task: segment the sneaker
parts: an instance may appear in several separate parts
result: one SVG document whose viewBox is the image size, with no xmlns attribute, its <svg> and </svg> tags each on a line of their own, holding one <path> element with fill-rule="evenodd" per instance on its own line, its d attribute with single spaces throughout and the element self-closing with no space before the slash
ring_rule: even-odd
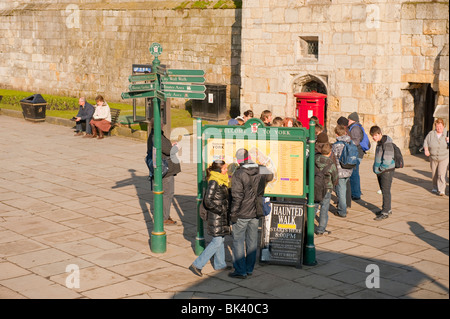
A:
<svg viewBox="0 0 450 319">
<path fill-rule="evenodd" d="M 202 277 L 203 275 L 201 269 L 196 268 L 192 263 L 190 267 L 189 266 L 189 270 L 190 270 L 195 274 L 198 276 Z"/>
<path fill-rule="evenodd" d="M 437 195 L 440 196 L 444 196 L 446 194 L 442 192 L 441 192 Z"/>
<path fill-rule="evenodd" d="M 165 226 L 166 225 L 173 225 L 177 224 L 177 222 L 173 220 L 169 217 L 168 219 L 163 222 Z"/>
<path fill-rule="evenodd" d="M 377 217 L 374 218 L 374 220 L 379 221 L 386 219 L 389 217 L 389 213 L 383 212 L 379 214 L 378 213 Z"/>
<path fill-rule="evenodd" d="M 82 136 L 83 134 L 83 132 L 79 131 L 75 133 L 74 136 Z"/>
<path fill-rule="evenodd" d="M 315 233 L 318 237 L 319 236 L 331 234 L 331 231 L 326 230 L 322 231 L 317 231 L 316 229 Z"/>
<path fill-rule="evenodd" d="M 82 137 L 84 138 L 92 138 L 93 135 L 91 134 L 86 134 L 86 135 Z"/>
<path fill-rule="evenodd" d="M 229 273 L 228 276 L 232 278 L 245 279 L 247 278 L 247 275 L 242 275 L 235 272 L 231 272 L 233 273 Z"/>
<path fill-rule="evenodd" d="M 346 214 L 344 215 L 339 214 L 338 212 L 331 212 L 335 215 L 334 216 L 342 218 L 346 218 L 348 216 Z"/>
<path fill-rule="evenodd" d="M 430 191 L 433 193 L 437 193 L 438 191 L 438 190 L 434 188 Z"/>
</svg>

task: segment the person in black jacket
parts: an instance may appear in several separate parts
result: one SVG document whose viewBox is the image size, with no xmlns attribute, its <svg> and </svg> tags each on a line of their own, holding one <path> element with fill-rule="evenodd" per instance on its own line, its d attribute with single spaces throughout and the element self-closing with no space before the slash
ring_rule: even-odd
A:
<svg viewBox="0 0 450 319">
<path fill-rule="evenodd" d="M 215 270 L 227 269 L 225 258 L 225 251 L 224 244 L 225 236 L 230 234 L 230 230 L 228 214 L 229 208 L 229 191 L 228 166 L 223 160 L 215 160 L 207 170 L 208 185 L 204 197 L 203 203 L 208 213 L 207 222 L 207 226 L 208 234 L 212 236 L 212 240 L 203 252 L 196 259 L 189 268 L 195 275 L 202 276 L 202 269 L 213 255 L 214 261 L 213 266 Z"/>
<path fill-rule="evenodd" d="M 265 187 L 273 178 L 273 174 L 265 167 L 254 163 L 251 159 L 249 153 L 246 149 L 241 148 L 236 153 L 236 157 L 239 167 L 233 175 L 231 189 L 232 199 L 230 216 L 231 220 L 233 241 L 233 265 L 235 269 L 229 276 L 235 278 L 239 278 L 243 279 L 252 274 L 256 260 L 256 254 L 257 250 L 259 218 L 263 216 L 262 207 L 263 201 L 262 197 Z"/>
<path fill-rule="evenodd" d="M 177 223 L 170 216 L 170 210 L 174 195 L 174 176 L 181 172 L 181 166 L 176 154 L 179 150 L 177 143 L 173 143 L 165 136 L 163 131 L 161 131 L 161 147 L 162 159 L 167 160 L 168 166 L 168 172 L 162 177 L 163 195 L 163 213 L 164 225 L 174 225 Z M 146 162 L 148 163 L 153 158 L 154 132 L 153 118 L 150 122 L 151 131 L 147 143 L 147 157 Z M 163 127 L 163 123 L 161 123 L 161 127 Z"/>
</svg>

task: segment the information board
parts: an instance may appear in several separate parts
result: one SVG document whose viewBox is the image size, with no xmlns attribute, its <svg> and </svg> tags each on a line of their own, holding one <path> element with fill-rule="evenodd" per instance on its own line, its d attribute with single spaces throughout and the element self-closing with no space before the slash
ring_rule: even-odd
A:
<svg viewBox="0 0 450 319">
<path fill-rule="evenodd" d="M 303 251 L 304 235 L 304 229 L 306 209 L 306 200 L 301 200 L 298 202 L 289 202 L 275 201 L 270 203 L 271 211 L 269 215 L 264 218 L 261 240 L 261 246 L 260 261 L 273 264 L 292 265 L 301 268 Z"/>
<path fill-rule="evenodd" d="M 306 198 L 306 136 L 306 129 L 302 128 L 272 127 L 267 127 L 258 119 L 250 119 L 242 126 L 224 126 L 204 125 L 202 140 L 206 142 L 203 162 L 207 168 L 213 161 L 220 159 L 223 160 L 228 164 L 233 164 L 237 165 L 237 161 L 235 157 L 236 151 L 241 148 L 245 148 L 248 151 L 252 161 L 260 165 L 266 166 L 274 175 L 273 180 L 266 186 L 265 193 L 268 196 L 279 197 L 285 197 Z"/>
<path fill-rule="evenodd" d="M 209 164 L 218 159 L 222 159 L 227 163 L 237 163 L 235 156 L 237 149 L 244 148 L 248 150 L 252 160 L 257 164 L 266 166 L 274 175 L 273 180 L 267 184 L 265 191 L 266 196 L 298 196 L 304 194 L 304 176 L 303 171 L 304 155 L 304 143 L 300 141 L 263 140 L 225 139 L 212 138 L 207 140 L 207 144 L 206 151 Z"/>
</svg>

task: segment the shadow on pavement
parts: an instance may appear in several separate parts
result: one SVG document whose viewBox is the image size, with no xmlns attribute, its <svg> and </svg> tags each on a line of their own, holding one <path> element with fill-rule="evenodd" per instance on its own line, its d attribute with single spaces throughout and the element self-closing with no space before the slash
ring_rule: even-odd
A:
<svg viewBox="0 0 450 319">
<path fill-rule="evenodd" d="M 243 279 L 228 278 L 229 271 L 215 271 L 205 275 L 198 281 L 175 294 L 174 299 L 178 295 L 184 298 L 219 299 L 226 300 L 239 298 L 250 299 L 331 299 L 341 298 L 350 299 L 422 299 L 448 298 L 449 289 L 445 286 L 420 270 L 410 266 L 378 259 L 360 257 L 341 253 L 325 252 L 317 250 L 317 266 L 304 266 L 300 269 L 290 266 L 266 264 L 262 265 L 257 262 L 253 275 Z M 419 292 L 420 288 L 427 289 Z M 199 278 L 193 274 L 193 278 Z"/>
<path fill-rule="evenodd" d="M 149 247 L 151 247 L 150 240 L 153 228 L 153 213 L 151 212 L 153 205 L 153 194 L 148 176 L 142 176 L 136 175 L 136 170 L 132 169 L 129 169 L 130 174 L 130 178 L 119 181 L 111 189 L 115 189 L 128 186 L 134 186 L 136 191 L 137 198 L 143 215 L 145 220 L 149 238 Z M 196 200 L 195 196 L 174 195 L 174 199 L 172 205 L 178 215 L 183 227 L 183 236 L 187 241 L 191 241 L 191 245 L 194 250 L 195 246 L 195 231 L 197 222 L 196 219 Z M 168 231 L 172 229 L 167 226 Z"/>
<path fill-rule="evenodd" d="M 417 237 L 436 249 L 436 250 L 440 251 L 448 256 L 449 256 L 449 252 L 442 249 L 441 249 L 440 245 L 436 245 L 440 242 L 447 243 L 447 248 L 448 246 L 448 240 L 445 238 L 427 231 L 422 225 L 416 222 L 408 221 L 407 223 L 410 227 L 411 232 L 417 236 L 415 237 Z"/>
</svg>

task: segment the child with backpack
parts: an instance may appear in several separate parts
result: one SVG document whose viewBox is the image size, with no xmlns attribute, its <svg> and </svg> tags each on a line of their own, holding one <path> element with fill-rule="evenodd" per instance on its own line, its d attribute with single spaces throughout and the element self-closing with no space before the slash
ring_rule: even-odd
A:
<svg viewBox="0 0 450 319">
<path fill-rule="evenodd" d="M 377 177 L 378 183 L 382 193 L 383 202 L 381 211 L 377 212 L 377 216 L 373 220 L 379 221 L 388 218 L 392 212 L 391 207 L 391 187 L 396 166 L 394 157 L 395 155 L 393 140 L 388 136 L 382 134 L 380 127 L 376 126 L 372 126 L 370 129 L 370 134 L 375 142 L 377 142 L 373 167 L 373 171 Z"/>
<path fill-rule="evenodd" d="M 325 143 L 321 150 L 321 154 L 316 157 L 315 164 L 315 170 L 322 172 L 324 175 L 324 185 L 322 185 L 325 194 L 319 203 L 319 204 L 316 204 L 316 211 L 320 204 L 319 224 L 314 233 L 319 236 L 330 233 L 326 228 L 328 221 L 328 213 L 331 197 L 331 192 L 338 180 L 338 174 L 335 162 L 332 158 L 332 147 L 330 143 Z M 321 189 L 316 189 L 316 183 L 314 192 L 321 192 Z"/>
<path fill-rule="evenodd" d="M 343 125 L 337 125 L 335 129 L 336 141 L 332 146 L 332 150 L 334 155 L 338 172 L 338 182 L 335 188 L 335 191 L 338 198 L 337 212 L 335 215 L 339 217 L 345 218 L 347 214 L 347 186 L 350 176 L 352 175 L 353 169 L 356 165 L 358 154 L 358 150 L 356 146 L 347 134 L 347 128 Z M 353 158 L 344 159 L 343 154 Z M 353 161 L 355 165 L 351 164 Z"/>
</svg>

